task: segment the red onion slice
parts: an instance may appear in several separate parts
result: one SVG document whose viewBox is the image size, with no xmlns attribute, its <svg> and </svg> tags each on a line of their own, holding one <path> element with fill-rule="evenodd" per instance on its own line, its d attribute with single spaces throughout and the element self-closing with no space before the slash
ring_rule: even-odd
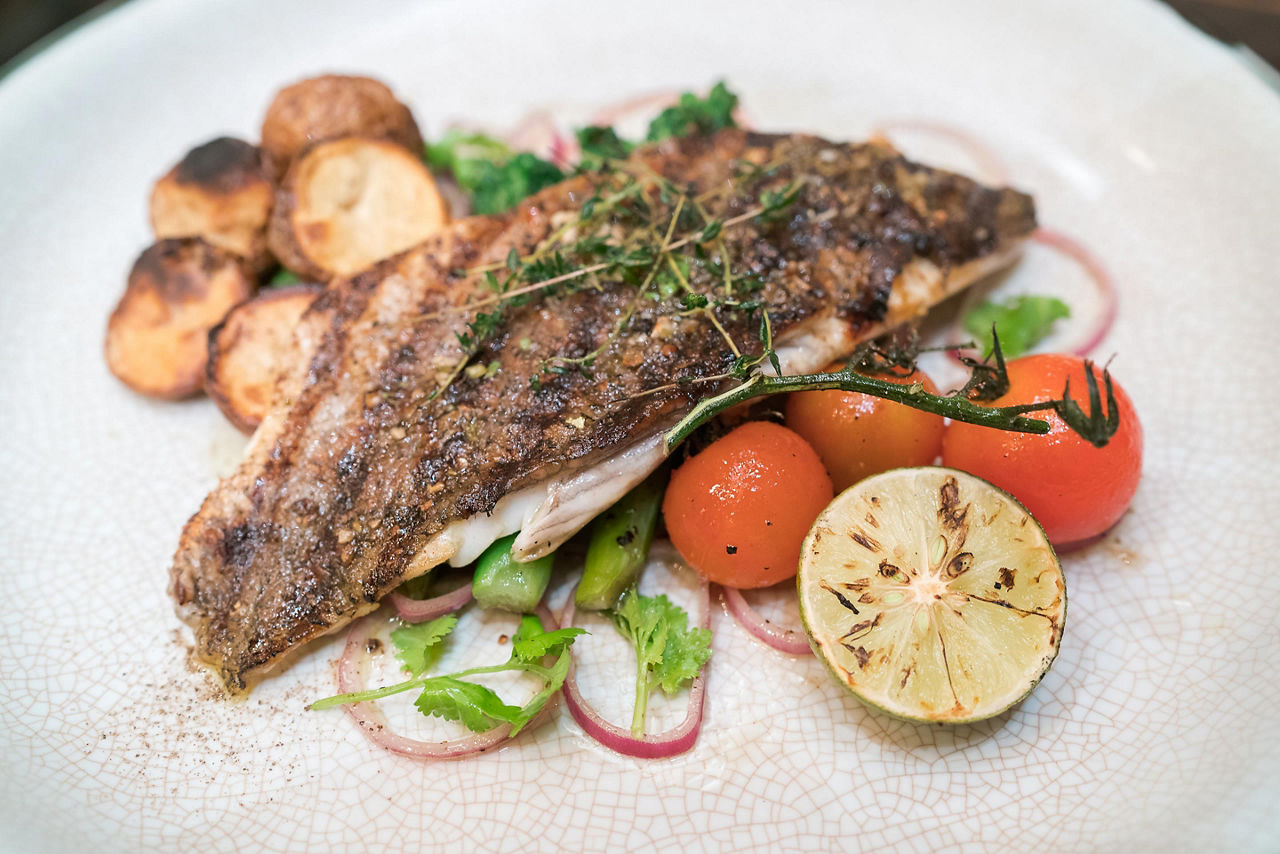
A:
<svg viewBox="0 0 1280 854">
<path fill-rule="evenodd" d="M 764 617 L 749 604 L 739 589 L 728 587 L 721 587 L 724 598 L 730 613 L 741 626 L 753 636 L 776 650 L 792 655 L 812 655 L 812 651 L 803 632 L 781 627 Z"/>
<path fill-rule="evenodd" d="M 457 611 L 472 600 L 472 587 L 470 583 L 465 583 L 453 591 L 427 600 L 416 600 L 395 592 L 389 593 L 387 600 L 394 608 L 398 617 L 402 620 L 413 623 L 427 621 Z"/>
<path fill-rule="evenodd" d="M 1082 357 L 1089 356 L 1105 338 L 1113 326 L 1118 312 L 1118 297 L 1112 276 L 1098 258 L 1075 239 L 1059 231 L 1040 227 L 1029 236 L 1031 240 L 1063 254 L 1079 264 L 1092 281 L 1098 294 L 1099 306 L 1080 338 L 1080 343 L 1064 348 L 1065 352 Z M 959 353 L 962 348 L 958 346 L 963 339 L 963 330 L 958 326 L 973 307 L 980 295 L 979 291 L 973 290 L 966 297 L 957 313 L 957 325 L 951 336 L 947 354 L 955 363 L 960 364 Z"/>
<path fill-rule="evenodd" d="M 344 705 L 345 710 L 369 740 L 392 753 L 420 760 L 447 760 L 458 759 L 498 747 L 509 740 L 510 724 L 505 724 L 483 733 L 476 733 L 455 739 L 437 742 L 429 742 L 407 737 L 392 731 L 384 715 L 373 701 Z M 369 615 L 355 622 L 349 631 L 343 651 L 338 663 L 338 693 L 352 693 L 365 690 L 365 680 L 369 656 L 368 647 L 375 634 L 375 616 Z M 547 718 L 554 703 L 553 697 L 526 725 L 525 730 L 536 728 Z M 559 626 L 550 611 L 541 605 L 535 611 L 549 631 Z"/>
<path fill-rule="evenodd" d="M 690 683 L 687 714 L 680 724 L 665 733 L 636 737 L 627 729 L 608 722 L 583 698 L 576 681 L 576 661 L 573 662 L 565 681 L 563 693 L 566 705 L 574 718 L 588 735 L 602 745 L 621 754 L 647 759 L 671 757 L 688 751 L 693 747 L 699 734 L 704 709 L 706 665 Z M 705 581 L 700 586 L 699 597 L 702 608 L 700 627 L 710 628 L 710 602 L 709 585 Z M 561 615 L 562 625 L 571 625 L 575 615 L 576 584 L 570 593 Z"/>
<path fill-rule="evenodd" d="M 506 136 L 505 140 L 510 147 L 518 151 L 527 151 L 548 160 L 562 170 L 568 170 L 577 163 L 579 156 L 576 140 L 566 136 L 559 130 L 551 113 L 546 110 L 537 110 L 521 118 Z"/>
<path fill-rule="evenodd" d="M 577 165 L 580 159 L 581 153 L 576 139 L 564 136 L 558 129 L 553 129 L 553 135 L 551 139 L 548 151 L 550 161 L 562 170 L 568 171 Z"/>
<path fill-rule="evenodd" d="M 1032 233 L 1031 240 L 1061 252 L 1079 264 L 1094 282 L 1101 305 L 1089 333 L 1083 336 L 1083 342 L 1069 351 L 1079 356 L 1089 356 L 1104 339 L 1114 324 L 1118 310 L 1118 299 L 1114 281 L 1108 271 L 1098 258 L 1076 240 L 1061 232 L 1041 227 Z"/>
<path fill-rule="evenodd" d="M 548 156 L 551 145 L 557 133 L 552 115 L 548 110 L 536 110 L 522 116 L 505 136 L 505 141 L 513 150 L 530 152 L 541 157 Z"/>
</svg>

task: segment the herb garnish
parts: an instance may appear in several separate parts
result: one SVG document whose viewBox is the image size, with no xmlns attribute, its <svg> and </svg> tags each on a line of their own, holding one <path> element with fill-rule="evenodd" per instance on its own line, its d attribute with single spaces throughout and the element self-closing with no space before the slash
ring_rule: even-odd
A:
<svg viewBox="0 0 1280 854">
<path fill-rule="evenodd" d="M 602 168 L 606 161 L 626 158 L 635 145 L 620 138 L 612 127 L 590 126 L 575 131 L 581 154 L 580 170 L 593 171 Z"/>
<path fill-rule="evenodd" d="M 666 108 L 651 123 L 646 137 L 647 141 L 657 141 L 675 136 L 685 136 L 699 134 L 708 134 L 721 129 L 736 126 L 732 114 L 738 103 L 737 95 L 729 91 L 723 82 L 717 82 L 704 99 L 690 93 L 683 93 L 676 105 Z"/>
<path fill-rule="evenodd" d="M 548 354 L 529 383 L 536 392 L 545 389 L 544 375 L 592 374 L 594 364 L 626 328 L 644 300 L 672 303 L 674 317 L 702 319 L 724 339 L 726 363 L 720 374 L 682 377 L 638 395 L 654 394 L 695 383 L 737 384 L 701 402 L 664 437 L 668 451 L 721 411 L 756 397 L 801 390 L 836 389 L 861 392 L 962 421 L 1000 429 L 1034 433 L 1048 432 L 1048 423 L 1025 415 L 1055 410 L 1071 428 L 1096 445 L 1103 446 L 1116 431 L 1109 375 L 1102 371 L 1109 409 L 1105 410 L 1092 365 L 1088 375 L 1090 410 L 1086 413 L 1065 387 L 1061 398 L 1041 403 L 1000 407 L 980 405 L 998 398 L 1009 385 L 995 328 L 990 338 L 993 363 L 964 359 L 974 375 L 959 393 L 931 395 L 918 384 L 904 386 L 871 376 L 852 361 L 839 371 L 784 377 L 773 341 L 772 322 L 763 300 L 754 296 L 765 284 L 755 273 L 733 270 L 731 230 L 748 224 L 763 229 L 789 218 L 805 193 L 803 181 L 784 182 L 785 157 L 765 164 L 742 163 L 735 171 L 738 179 L 698 195 L 660 175 L 642 161 L 621 159 L 631 147 L 609 128 L 592 127 L 578 133 L 596 183 L 578 212 L 523 258 L 510 253 L 503 263 L 464 271 L 468 275 L 484 274 L 492 294 L 423 318 L 459 311 L 475 312 L 458 337 L 462 356 L 434 394 L 438 394 L 463 372 L 478 379 L 490 373 L 466 367 L 504 327 L 506 310 L 532 299 L 619 283 L 635 288 L 635 296 L 603 342 L 587 352 Z M 720 83 L 702 100 L 688 93 L 653 121 L 650 139 L 730 127 L 737 99 Z M 724 323 L 735 314 L 757 324 L 756 346 L 746 353 Z M 740 193 L 736 215 L 722 219 L 709 213 L 703 202 L 726 192 Z M 1041 326 L 1057 312 L 1055 307 L 1026 302 L 1012 313 L 1031 317 Z M 1020 346 L 1038 330 L 1014 332 Z"/>
<path fill-rule="evenodd" d="M 495 214 L 507 210 L 534 193 L 563 179 L 565 175 L 556 165 L 527 152 L 513 152 L 504 142 L 484 135 L 451 129 L 437 142 L 426 147 L 426 158 L 430 167 L 451 173 L 461 189 L 471 198 L 473 211 L 478 214 Z"/>
<path fill-rule="evenodd" d="M 653 597 L 642 596 L 632 588 L 625 593 L 619 603 L 609 614 L 620 633 L 630 641 L 636 652 L 637 664 L 634 707 L 631 730 L 636 737 L 643 735 L 648 698 L 653 689 L 660 686 L 665 693 L 672 694 L 696 676 L 711 654 L 709 629 L 688 627 L 688 614 L 664 595 Z"/>
<path fill-rule="evenodd" d="M 463 332 L 456 333 L 462 356 L 432 396 L 443 391 L 502 329 L 506 309 L 524 304 L 536 295 L 564 294 L 600 286 L 599 276 L 636 288 L 630 308 L 620 316 L 607 340 L 591 352 L 578 355 L 552 355 L 543 361 L 541 373 L 562 374 L 576 370 L 588 376 L 594 360 L 617 338 L 644 300 L 678 298 L 678 308 L 687 314 L 698 314 L 719 332 L 734 358 L 743 358 L 736 342 L 725 330 L 718 313 L 742 311 L 752 314 L 761 307 L 758 302 L 729 299 L 736 284 L 745 294 L 757 286 L 748 279 L 734 279 L 725 262 L 724 234 L 770 211 L 762 203 L 724 221 L 710 217 L 688 192 L 636 162 L 610 162 L 602 171 L 588 215 L 585 208 L 523 258 L 510 253 L 501 264 L 466 270 L 467 275 L 484 275 L 491 293 L 458 307 L 423 316 L 425 320 L 456 311 L 476 311 Z M 719 295 L 714 281 L 710 294 L 691 283 L 695 266 L 710 274 L 706 277 L 724 283 L 725 294 Z M 714 241 L 719 250 L 714 258 L 700 248 Z M 774 208 L 795 202 L 796 193 L 787 193 L 789 199 L 776 201 Z M 537 374 L 530 381 L 535 390 L 542 387 L 543 379 Z M 769 344 L 759 358 L 771 361 Z"/>
<path fill-rule="evenodd" d="M 562 686 L 571 662 L 569 647 L 577 636 L 586 633 L 582 628 L 568 628 L 546 631 L 536 616 L 524 615 L 512 640 L 512 655 L 506 663 L 471 668 L 449 675 L 428 677 L 424 675 L 439 657 L 440 645 L 457 624 L 456 617 L 450 615 L 425 623 L 400 627 L 391 633 L 397 656 L 411 674 L 408 680 L 386 687 L 330 697 L 311 704 L 310 709 L 319 710 L 345 704 L 369 701 L 413 690 L 421 690 L 414 704 L 424 715 L 458 721 L 474 732 L 484 732 L 502 724 L 511 724 L 510 736 L 515 736 Z M 544 686 L 522 706 L 509 705 L 493 690 L 476 682 L 468 681 L 467 677 L 502 672 L 525 672 L 542 679 Z M 548 667 L 544 662 L 548 656 L 556 656 Z"/>
<path fill-rule="evenodd" d="M 1018 295 L 999 302 L 988 300 L 968 312 L 962 320 L 965 330 L 977 340 L 985 356 L 992 352 L 991 328 L 998 329 L 1007 359 L 1015 358 L 1027 352 L 1049 334 L 1056 321 L 1070 317 L 1070 308 L 1059 298 L 1035 295 Z"/>
</svg>

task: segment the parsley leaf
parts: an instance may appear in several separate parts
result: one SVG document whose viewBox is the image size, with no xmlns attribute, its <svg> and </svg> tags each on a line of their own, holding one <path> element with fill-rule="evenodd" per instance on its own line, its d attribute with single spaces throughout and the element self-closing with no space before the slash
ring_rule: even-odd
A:
<svg viewBox="0 0 1280 854">
<path fill-rule="evenodd" d="M 456 627 L 457 617 L 448 615 L 429 622 L 405 626 L 393 631 L 391 635 L 398 658 L 414 673 L 412 678 L 390 686 L 326 698 L 311 704 L 309 708 L 317 710 L 344 704 L 375 700 L 412 690 L 420 690 L 415 706 L 425 715 L 456 721 L 476 732 L 484 732 L 502 724 L 511 724 L 511 736 L 516 735 L 562 687 L 571 663 L 570 647 L 576 637 L 586 631 L 573 627 L 546 632 L 536 616 L 524 615 L 513 639 L 513 654 L 507 662 L 470 668 L 448 675 L 428 677 L 422 675 L 438 657 L 441 641 Z M 504 672 L 525 672 L 542 680 L 543 686 L 522 706 L 509 705 L 492 689 L 467 679 L 473 676 Z M 549 667 L 542 663 L 547 656 L 557 656 Z"/>
<path fill-rule="evenodd" d="M 391 632 L 391 639 L 395 647 L 395 655 L 413 676 L 418 676 L 427 671 L 438 659 L 442 649 L 441 642 L 457 625 L 457 617 L 451 614 L 421 623 L 404 625 Z"/>
<path fill-rule="evenodd" d="M 543 688 L 532 697 L 511 720 L 512 727 L 511 732 L 512 736 L 516 735 L 545 705 L 556 692 L 560 690 L 567 676 L 571 661 L 571 656 L 567 649 L 562 649 L 556 661 L 550 669 L 546 683 Z"/>
<path fill-rule="evenodd" d="M 492 214 L 506 211 L 534 193 L 563 179 L 564 173 L 553 164 L 527 152 L 519 152 L 503 163 L 482 162 L 475 164 L 476 178 L 469 184 L 460 184 L 472 197 L 473 211 L 478 214 Z"/>
<path fill-rule="evenodd" d="M 646 137 L 648 141 L 659 141 L 669 137 L 707 134 L 720 129 L 736 126 L 732 114 L 738 103 L 737 95 L 729 91 L 723 82 L 718 82 L 703 99 L 691 93 L 683 93 L 677 104 L 662 111 L 651 123 Z"/>
<path fill-rule="evenodd" d="M 584 629 L 573 627 L 564 628 L 548 632 L 544 632 L 534 616 L 524 615 L 521 626 L 513 639 L 513 660 L 529 663 L 536 662 L 549 655 L 557 655 L 572 642 L 573 638 L 586 633 Z M 527 623 L 533 623 L 535 633 L 524 634 Z"/>
<path fill-rule="evenodd" d="M 688 614 L 665 596 L 645 597 L 630 589 L 609 614 L 619 632 L 630 641 L 636 651 L 637 661 L 636 696 L 631 729 L 636 736 L 643 735 L 647 699 L 652 689 L 658 685 L 668 694 L 676 692 L 686 682 L 694 678 L 711 655 L 709 630 L 688 628 Z"/>
<path fill-rule="evenodd" d="M 422 684 L 422 691 L 414 705 L 426 716 L 432 715 L 459 722 L 474 732 L 484 732 L 503 723 L 511 723 L 521 713 L 521 708 L 505 704 L 497 694 L 486 686 L 449 676 L 429 678 Z"/>
<path fill-rule="evenodd" d="M 1048 335 L 1056 321 L 1070 316 L 1070 308 L 1062 301 L 1054 297 L 1023 295 L 1009 298 L 1001 302 L 986 301 L 969 312 L 963 319 L 964 329 L 979 342 L 985 355 L 992 352 L 992 327 L 996 327 L 1002 349 L 1006 358 L 1015 358 L 1025 353 Z"/>
<path fill-rule="evenodd" d="M 480 214 L 501 213 L 532 194 L 563 179 L 564 173 L 553 164 L 527 152 L 513 152 L 504 142 L 484 135 L 450 130 L 438 142 L 427 146 L 426 158 L 430 168 L 451 173 L 461 189 L 470 197 L 474 212 Z"/>
<path fill-rule="evenodd" d="M 503 162 L 514 153 L 506 143 L 483 134 L 466 132 L 458 129 L 451 129 L 444 134 L 438 142 L 426 145 L 426 159 L 428 166 L 434 170 L 450 172 L 461 183 L 474 181 L 474 174 L 470 172 L 473 164 L 480 162 Z"/>
<path fill-rule="evenodd" d="M 681 609 L 672 605 L 667 617 L 669 625 L 662 657 L 652 675 L 664 692 L 669 695 L 677 692 L 683 684 L 695 678 L 711 654 L 710 646 L 711 634 L 708 629 L 699 628 L 689 629 L 687 625 L 687 614 Z"/>
</svg>

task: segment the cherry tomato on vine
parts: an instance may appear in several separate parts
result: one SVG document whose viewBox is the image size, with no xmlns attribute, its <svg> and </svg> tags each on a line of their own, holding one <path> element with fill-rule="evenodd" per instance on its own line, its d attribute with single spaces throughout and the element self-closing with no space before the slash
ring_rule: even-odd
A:
<svg viewBox="0 0 1280 854">
<path fill-rule="evenodd" d="M 1112 378 L 1119 419 L 1118 431 L 1105 446 L 1098 449 L 1072 431 L 1055 412 L 1036 412 L 1027 416 L 1049 421 L 1052 430 L 1044 435 L 1008 432 L 956 422 L 947 427 L 943 442 L 943 464 L 975 474 L 1010 492 L 1026 506 L 1055 545 L 1070 545 L 1101 535 L 1120 519 L 1135 493 L 1140 479 L 1143 444 L 1143 430 L 1129 397 Z M 1084 360 L 1070 355 L 1043 354 L 1023 357 L 1007 363 L 1010 391 L 989 405 L 1000 406 L 1049 400 L 1060 396 L 1069 377 L 1071 396 L 1087 413 L 1089 408 Z M 1095 368 L 1098 384 L 1102 388 L 1101 371 Z"/>
<path fill-rule="evenodd" d="M 694 455 L 673 472 L 663 503 L 664 520 L 672 543 L 693 568 L 711 581 L 738 588 L 764 587 L 793 577 L 797 571 L 802 541 L 816 518 L 833 497 L 832 483 L 816 452 L 795 432 L 772 422 L 747 422 Z"/>
<path fill-rule="evenodd" d="M 786 400 L 786 423 L 814 447 L 831 477 L 836 491 L 840 492 L 863 478 L 894 468 L 932 464 L 941 451 L 944 423 L 942 417 L 862 393 L 833 390 L 791 393 Z M 936 394 L 938 389 L 928 376 L 918 370 L 905 377 L 879 374 L 877 378 L 904 385 L 920 382 L 928 392 Z"/>
</svg>

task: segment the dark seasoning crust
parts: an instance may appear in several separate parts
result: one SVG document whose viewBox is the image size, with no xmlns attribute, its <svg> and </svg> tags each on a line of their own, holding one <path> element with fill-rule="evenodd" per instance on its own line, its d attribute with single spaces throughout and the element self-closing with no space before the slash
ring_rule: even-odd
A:
<svg viewBox="0 0 1280 854">
<path fill-rule="evenodd" d="M 725 339 L 702 314 L 684 314 L 677 300 L 643 301 L 623 330 L 611 339 L 620 317 L 635 303 L 636 286 L 601 278 L 588 287 L 563 289 L 508 311 L 503 324 L 472 361 L 499 370 L 484 376 L 457 375 L 437 398 L 431 396 L 462 355 L 458 339 L 476 313 L 456 309 L 489 295 L 479 276 L 461 277 L 455 271 L 502 262 L 511 247 L 526 256 L 580 208 L 599 178 L 579 175 L 534 197 L 507 215 L 462 220 L 439 238 L 333 287 L 320 297 L 303 321 L 324 332 L 306 375 L 287 386 L 292 406 L 260 431 L 245 463 L 213 493 L 183 532 L 172 574 L 172 593 L 196 634 L 196 656 L 215 667 L 231 691 L 302 643 L 348 622 L 422 567 L 410 567 L 415 554 L 450 522 L 490 511 L 501 497 L 528 484 L 611 457 L 632 441 L 668 426 L 723 384 L 677 384 L 680 378 L 719 376 L 735 358 Z M 858 331 L 883 319 L 892 284 L 908 263 L 923 257 L 944 269 L 990 253 L 1035 227 L 1031 199 L 1011 190 L 990 190 L 962 177 L 912 164 L 885 145 L 838 145 L 814 138 L 724 131 L 710 138 L 671 140 L 636 156 L 678 186 L 729 191 L 705 203 L 712 216 L 727 219 L 759 207 L 762 195 L 802 182 L 800 196 L 777 222 L 749 219 L 722 232 L 734 269 L 755 274 L 777 335 L 832 310 Z M 758 317 L 717 309 L 716 316 L 741 351 L 759 353 Z M 581 357 L 606 344 L 590 371 L 547 374 L 545 359 Z M 714 285 L 696 269 L 689 282 L 698 291 Z M 751 163 L 778 167 L 744 180 Z"/>
</svg>

